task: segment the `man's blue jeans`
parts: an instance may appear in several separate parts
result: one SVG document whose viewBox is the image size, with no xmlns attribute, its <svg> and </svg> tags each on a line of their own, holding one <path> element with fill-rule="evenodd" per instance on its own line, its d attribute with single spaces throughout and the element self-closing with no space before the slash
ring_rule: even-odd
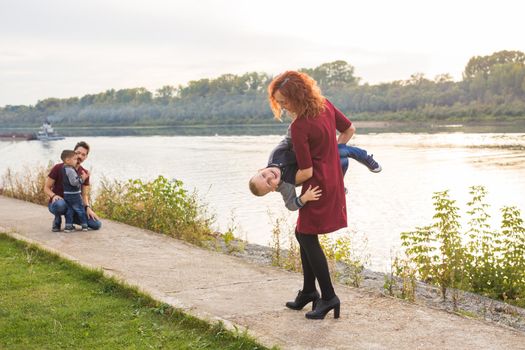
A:
<svg viewBox="0 0 525 350">
<path fill-rule="evenodd" d="M 53 224 L 53 227 L 60 227 L 62 221 L 61 218 L 62 215 L 66 215 L 67 209 L 68 207 L 64 199 L 59 199 L 49 204 L 48 207 L 49 210 L 55 217 Z M 101 228 L 102 224 L 99 220 L 96 220 L 88 217 L 87 221 L 88 227 L 94 230 L 97 230 Z M 76 213 L 74 213 L 73 218 L 73 223 L 78 225 L 82 225 L 80 219 Z"/>
<path fill-rule="evenodd" d="M 367 151 L 357 147 L 351 146 L 344 144 L 338 144 L 340 159 L 343 174 L 343 178 L 346 173 L 349 163 L 348 158 L 351 158 L 361 163 L 365 163 L 367 156 L 368 156 Z"/>
</svg>

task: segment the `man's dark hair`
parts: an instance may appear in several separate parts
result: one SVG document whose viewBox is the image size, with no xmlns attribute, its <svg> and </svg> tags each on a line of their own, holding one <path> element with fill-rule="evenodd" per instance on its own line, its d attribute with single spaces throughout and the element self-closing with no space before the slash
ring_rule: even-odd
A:
<svg viewBox="0 0 525 350">
<path fill-rule="evenodd" d="M 72 157 L 76 156 L 76 155 L 75 151 L 71 150 L 63 150 L 61 154 L 61 160 L 64 161 Z"/>
<path fill-rule="evenodd" d="M 77 149 L 77 148 L 81 147 L 86 149 L 88 154 L 90 150 L 90 149 L 89 145 L 85 142 L 83 141 L 81 141 L 77 143 L 74 148 L 75 152 Z"/>
</svg>

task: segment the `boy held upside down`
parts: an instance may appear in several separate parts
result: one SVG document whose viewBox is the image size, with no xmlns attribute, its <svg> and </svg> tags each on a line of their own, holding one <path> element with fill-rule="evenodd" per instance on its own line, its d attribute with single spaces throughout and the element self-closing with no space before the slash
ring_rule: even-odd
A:
<svg viewBox="0 0 525 350">
<path fill-rule="evenodd" d="M 292 149 L 292 145 L 290 133 L 290 129 L 288 129 L 287 135 L 274 149 L 270 155 L 267 167 L 259 170 L 249 181 L 249 186 L 252 193 L 257 196 L 263 196 L 270 192 L 276 191 L 281 194 L 287 209 L 294 211 L 304 206 L 307 202 L 318 200 L 323 191 L 317 186 L 313 188 L 310 186 L 302 196 L 298 197 L 296 193 L 296 175 L 298 170 L 295 153 Z M 348 168 L 348 158 L 352 158 L 364 165 L 372 172 L 377 173 L 382 170 L 381 166 L 373 159 L 373 155 L 369 155 L 367 151 L 360 148 L 339 143 L 338 147 L 340 156 L 342 171 L 344 176 Z"/>
</svg>

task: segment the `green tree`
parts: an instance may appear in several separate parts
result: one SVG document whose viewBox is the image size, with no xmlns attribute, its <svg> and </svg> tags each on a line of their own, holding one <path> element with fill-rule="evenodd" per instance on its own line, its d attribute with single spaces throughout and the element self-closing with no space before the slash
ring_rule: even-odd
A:
<svg viewBox="0 0 525 350">
<path fill-rule="evenodd" d="M 491 74 L 495 65 L 511 63 L 525 64 L 525 53 L 518 51 L 499 51 L 487 56 L 475 56 L 470 59 L 465 68 L 463 75 L 464 79 L 469 80 L 474 79 L 475 77 L 480 75 L 486 78 Z"/>
<path fill-rule="evenodd" d="M 354 67 L 343 60 L 333 61 L 334 62 L 325 63 L 313 69 L 302 68 L 301 71 L 309 75 L 323 88 L 350 86 L 357 85 L 360 79 L 354 76 Z"/>
<path fill-rule="evenodd" d="M 175 96 L 177 92 L 177 90 L 174 86 L 168 85 L 166 85 L 156 90 L 155 97 L 156 100 L 162 104 L 167 105 Z"/>
<path fill-rule="evenodd" d="M 37 102 L 39 103 L 35 105 L 36 110 L 42 111 L 49 112 L 58 110 L 61 106 L 61 100 L 57 98 L 48 98 Z"/>
</svg>

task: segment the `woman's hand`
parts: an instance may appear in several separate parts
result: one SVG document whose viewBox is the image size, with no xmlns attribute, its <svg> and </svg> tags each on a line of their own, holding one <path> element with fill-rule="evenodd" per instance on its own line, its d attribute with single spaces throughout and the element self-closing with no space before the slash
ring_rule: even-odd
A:
<svg viewBox="0 0 525 350">
<path fill-rule="evenodd" d="M 356 130 L 356 129 L 353 123 L 349 128 L 339 134 L 337 142 L 339 143 L 337 144 L 345 144 L 351 139 L 354 134 Z"/>
<path fill-rule="evenodd" d="M 310 185 L 306 191 L 300 198 L 301 202 L 305 204 L 310 201 L 317 201 L 322 194 L 322 190 L 318 186 L 314 187 L 313 189 L 311 185 Z"/>
</svg>

